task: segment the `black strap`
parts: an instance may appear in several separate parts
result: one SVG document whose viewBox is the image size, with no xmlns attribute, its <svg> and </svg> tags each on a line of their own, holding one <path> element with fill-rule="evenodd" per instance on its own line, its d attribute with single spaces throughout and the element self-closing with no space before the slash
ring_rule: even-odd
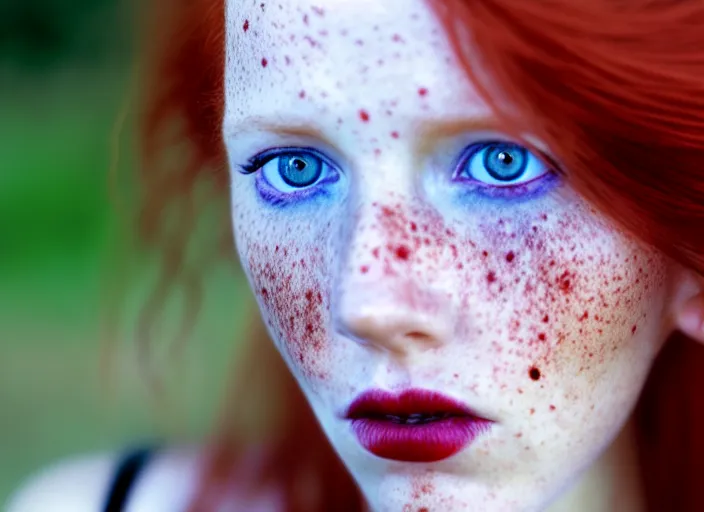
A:
<svg viewBox="0 0 704 512">
<path fill-rule="evenodd" d="M 128 452 L 119 462 L 107 495 L 106 503 L 102 512 L 122 512 L 127 502 L 134 483 L 138 480 L 139 476 L 146 466 L 156 451 L 154 447 L 143 447 Z"/>
</svg>

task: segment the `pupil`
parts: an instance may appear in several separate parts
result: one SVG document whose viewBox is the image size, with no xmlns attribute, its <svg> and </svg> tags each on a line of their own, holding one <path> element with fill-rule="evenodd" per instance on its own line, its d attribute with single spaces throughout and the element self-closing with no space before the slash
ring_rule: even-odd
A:
<svg viewBox="0 0 704 512">
<path fill-rule="evenodd" d="M 294 159 L 292 163 L 293 163 L 294 168 L 298 171 L 301 171 L 305 169 L 306 165 L 302 160 L 298 159 Z"/>
<path fill-rule="evenodd" d="M 503 151 L 505 152 L 501 152 L 498 156 L 499 161 L 503 164 L 506 165 L 511 165 L 514 159 L 513 158 L 510 153 Z"/>
</svg>

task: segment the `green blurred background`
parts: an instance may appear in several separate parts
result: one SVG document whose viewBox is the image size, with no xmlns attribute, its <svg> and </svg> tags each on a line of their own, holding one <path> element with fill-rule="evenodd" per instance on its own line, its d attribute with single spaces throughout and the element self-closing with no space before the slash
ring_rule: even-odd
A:
<svg viewBox="0 0 704 512">
<path fill-rule="evenodd" d="M 135 56 L 134 5 L 120 0 L 0 0 L 0 504 L 28 475 L 54 461 L 81 453 L 119 449 L 135 441 L 157 438 L 182 442 L 202 435 L 212 421 L 248 307 L 248 293 L 241 274 L 225 265 L 209 270 L 205 284 L 206 293 L 199 322 L 179 360 L 159 359 L 166 393 L 156 396 L 146 383 L 132 334 L 135 316 L 155 278 L 155 256 L 128 250 L 119 229 L 126 219 L 116 213 L 108 197 L 108 173 L 111 160 L 113 126 L 127 95 Z M 100 364 L 105 345 L 103 317 L 114 283 L 125 283 L 125 301 L 109 375 Z M 119 165 L 123 194 L 131 188 L 133 119 L 128 119 L 122 138 Z M 156 334 L 155 347 L 168 347 L 183 312 L 176 296 Z M 120 272 L 127 267 L 129 280 Z"/>
</svg>

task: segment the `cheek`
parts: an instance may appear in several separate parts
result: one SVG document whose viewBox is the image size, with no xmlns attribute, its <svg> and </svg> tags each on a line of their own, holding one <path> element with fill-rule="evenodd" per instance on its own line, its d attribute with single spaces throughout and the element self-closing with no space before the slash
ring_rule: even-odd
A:
<svg viewBox="0 0 704 512">
<path fill-rule="evenodd" d="M 476 322 L 493 341 L 494 373 L 497 380 L 505 382 L 517 372 L 528 381 L 555 382 L 566 376 L 593 384 L 616 366 L 627 362 L 634 350 L 648 355 L 657 336 L 655 308 L 664 282 L 665 266 L 661 258 L 599 219 L 583 204 L 569 210 L 502 219 L 481 226 L 480 243 L 481 263 L 475 263 L 472 275 L 468 279 L 477 296 L 462 296 L 463 306 L 469 310 L 479 308 L 487 313 Z"/>
<path fill-rule="evenodd" d="M 254 232 L 245 223 L 238 237 L 238 245 L 254 291 L 271 334 L 290 363 L 299 370 L 307 380 L 327 380 L 330 356 L 328 325 L 330 297 L 329 288 L 324 278 L 324 261 L 319 244 L 312 242 L 324 235 L 312 236 L 312 226 L 302 226 L 282 232 L 278 230 L 265 230 Z M 302 236 L 287 239 L 287 233 L 297 233 Z"/>
</svg>

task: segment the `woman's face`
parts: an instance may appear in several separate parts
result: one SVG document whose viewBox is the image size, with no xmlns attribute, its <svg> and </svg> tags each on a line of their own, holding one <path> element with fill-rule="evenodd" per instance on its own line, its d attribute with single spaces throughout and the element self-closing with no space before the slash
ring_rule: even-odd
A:
<svg viewBox="0 0 704 512">
<path fill-rule="evenodd" d="M 665 259 L 621 231 L 578 197 L 538 152 L 524 148 L 528 140 L 508 140 L 459 68 L 432 13 L 422 0 L 290 0 L 280 3 L 232 1 L 228 2 L 225 137 L 231 163 L 233 215 L 238 250 L 271 335 L 308 398 L 329 439 L 362 488 L 372 507 L 381 510 L 509 510 L 545 507 L 609 446 L 630 414 L 652 362 L 671 327 L 664 319 L 671 278 Z M 351 403 L 367 391 L 366 400 L 347 417 Z"/>
</svg>

